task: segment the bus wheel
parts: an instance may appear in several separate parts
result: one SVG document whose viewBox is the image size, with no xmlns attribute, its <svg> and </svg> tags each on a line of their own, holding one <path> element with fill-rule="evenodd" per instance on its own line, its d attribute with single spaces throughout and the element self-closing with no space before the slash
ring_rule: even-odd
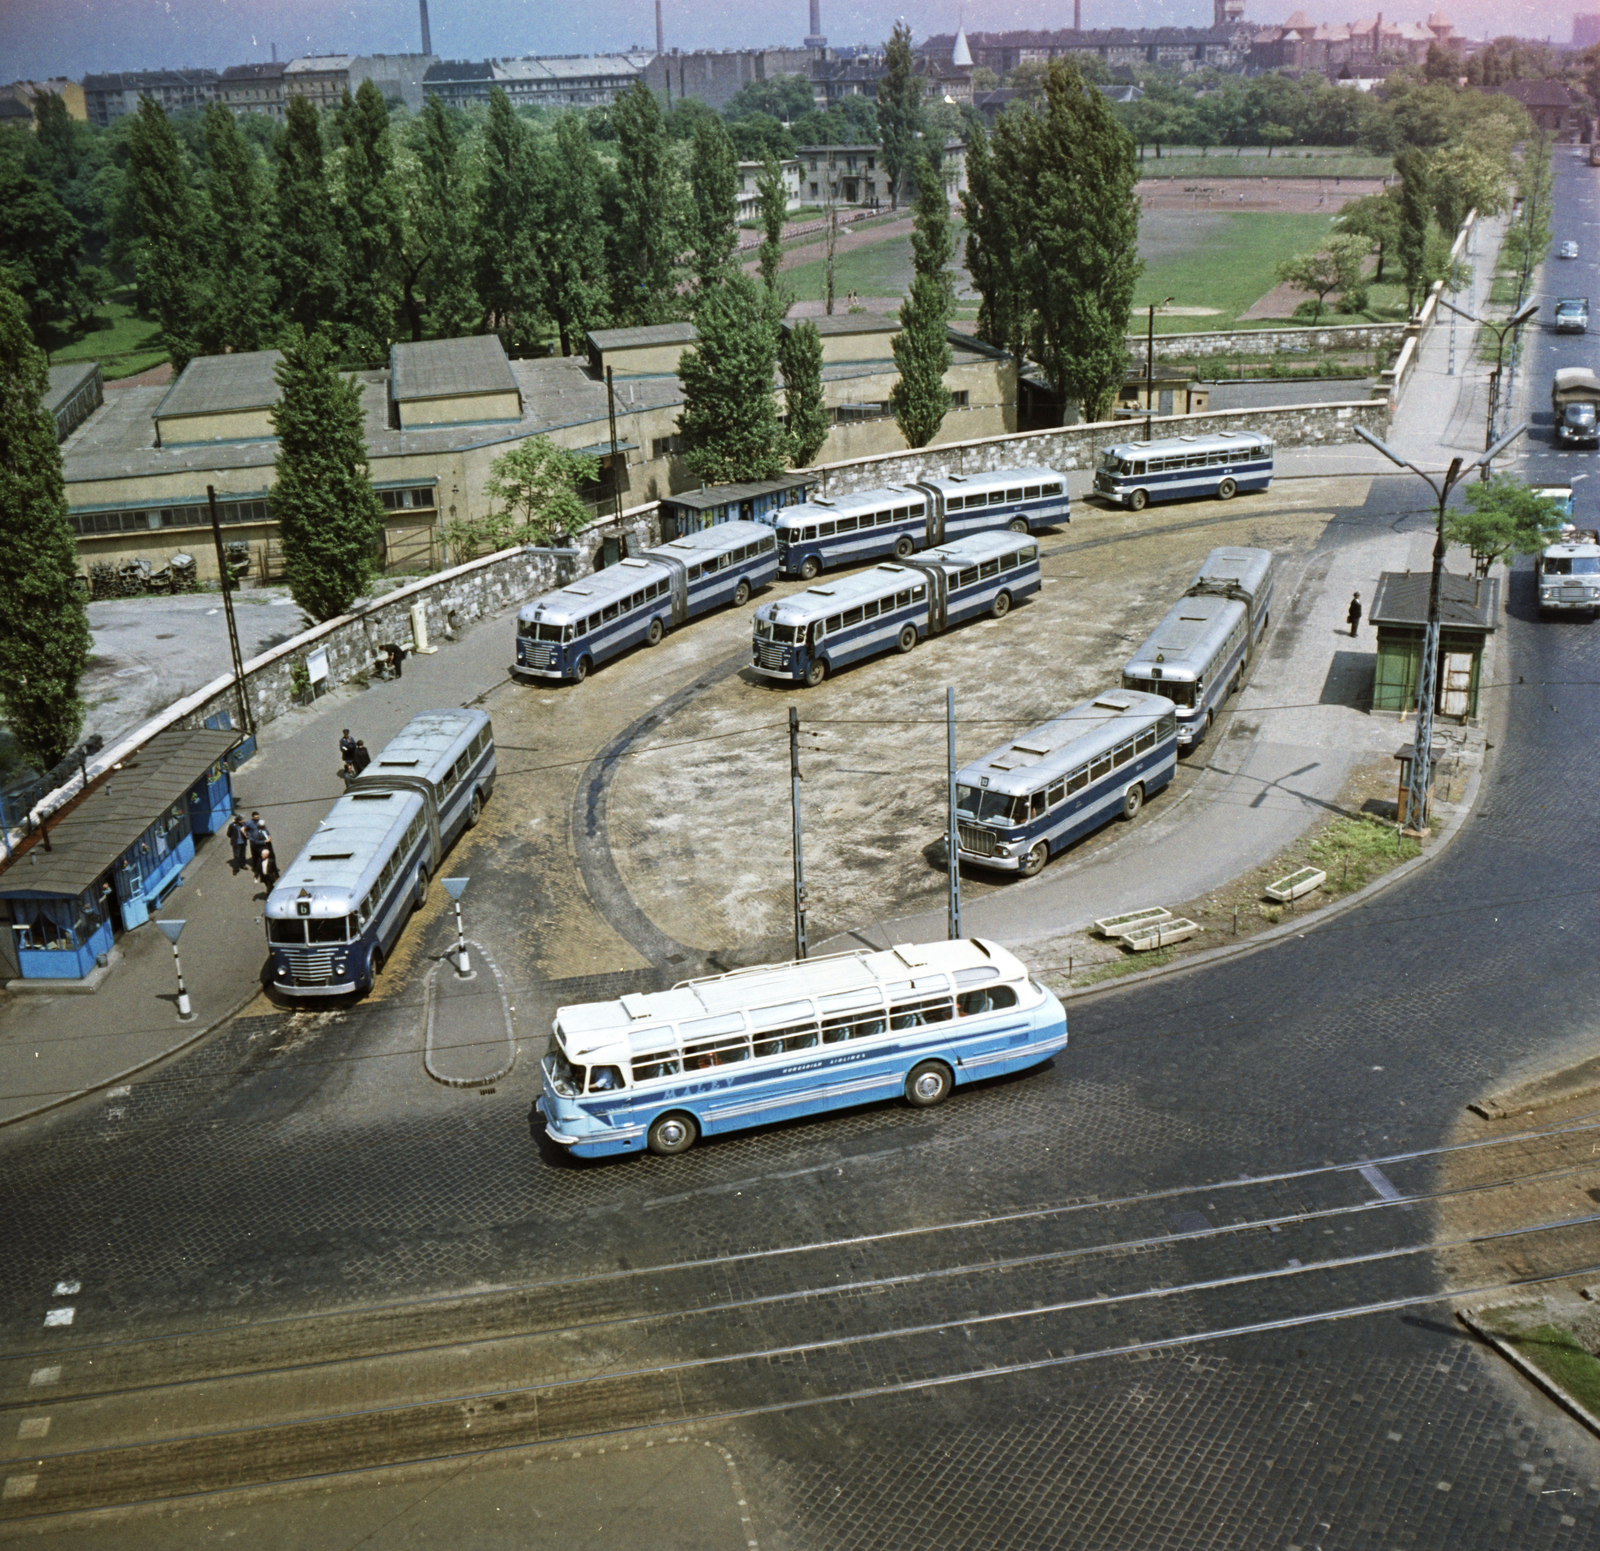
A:
<svg viewBox="0 0 1600 1551">
<path fill-rule="evenodd" d="M 360 989 L 368 993 L 374 989 L 376 978 L 381 974 L 384 962 L 382 951 L 379 947 L 374 946 L 369 956 L 367 972 Z"/>
<path fill-rule="evenodd" d="M 908 1075 L 905 1085 L 905 1095 L 908 1103 L 915 1107 L 933 1107 L 947 1098 L 953 1086 L 953 1077 L 949 1067 L 939 1061 L 925 1061 L 914 1067 Z"/>
<path fill-rule="evenodd" d="M 419 909 L 425 906 L 428 897 L 429 887 L 429 872 L 425 864 L 418 867 L 414 892 L 414 906 Z"/>
<path fill-rule="evenodd" d="M 894 555 L 899 559 L 906 559 L 913 553 L 914 543 L 909 535 L 902 534 L 895 542 Z"/>
<path fill-rule="evenodd" d="M 590 670 L 590 659 L 586 656 L 581 656 L 574 665 L 572 677 L 574 683 L 581 683 L 586 679 Z"/>
<path fill-rule="evenodd" d="M 996 619 L 1002 618 L 1008 613 L 1011 606 L 1011 598 L 1008 592 L 1002 591 L 997 594 L 992 603 L 991 608 L 992 616 Z"/>
<path fill-rule="evenodd" d="M 1048 845 L 1046 841 L 1040 841 L 1030 849 L 1020 868 L 1020 876 L 1032 878 L 1042 871 L 1048 859 Z"/>
<path fill-rule="evenodd" d="M 802 562 L 799 573 L 802 579 L 808 581 L 815 579 L 820 570 L 820 561 L 813 555 Z"/>
<path fill-rule="evenodd" d="M 647 1133 L 647 1145 L 650 1152 L 660 1156 L 670 1156 L 683 1153 L 693 1146 L 698 1137 L 699 1129 L 693 1117 L 681 1112 L 670 1112 L 657 1117 L 651 1124 Z"/>
<path fill-rule="evenodd" d="M 900 653 L 905 654 L 910 653 L 917 644 L 917 633 L 914 626 L 908 624 L 901 629 L 897 642 L 897 646 Z"/>
<path fill-rule="evenodd" d="M 1218 499 L 1225 501 L 1233 498 L 1237 491 L 1236 482 L 1231 478 L 1224 478 L 1219 484 L 1217 491 Z"/>
<path fill-rule="evenodd" d="M 470 828 L 476 826 L 480 818 L 483 805 L 481 793 L 475 789 L 472 795 L 465 827 Z"/>
<path fill-rule="evenodd" d="M 651 647 L 658 645 L 663 638 L 665 632 L 663 624 L 659 618 L 654 618 L 651 622 L 647 632 L 646 644 Z"/>
<path fill-rule="evenodd" d="M 817 659 L 812 661 L 807 670 L 804 681 L 807 686 L 813 688 L 820 686 L 828 676 L 828 666 L 825 660 Z"/>
<path fill-rule="evenodd" d="M 741 579 L 736 588 L 733 601 L 735 606 L 741 607 L 747 603 L 751 595 L 751 589 L 748 580 Z"/>
<path fill-rule="evenodd" d="M 1144 791 L 1142 783 L 1136 783 L 1127 789 L 1124 795 L 1122 807 L 1123 819 L 1132 820 L 1141 809 L 1144 798 Z"/>
<path fill-rule="evenodd" d="M 1147 492 L 1143 489 L 1136 489 L 1129 494 L 1127 501 L 1129 509 L 1136 512 L 1141 511 L 1146 507 L 1148 499 Z"/>
<path fill-rule="evenodd" d="M 1007 525 L 1010 532 L 1021 534 L 1026 534 L 1030 531 L 1026 518 L 1018 517 L 1010 521 Z"/>
</svg>

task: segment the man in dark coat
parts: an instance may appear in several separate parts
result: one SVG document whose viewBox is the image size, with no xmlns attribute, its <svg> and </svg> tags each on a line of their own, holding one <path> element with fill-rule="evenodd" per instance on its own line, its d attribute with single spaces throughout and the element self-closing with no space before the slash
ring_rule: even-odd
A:
<svg viewBox="0 0 1600 1551">
<path fill-rule="evenodd" d="M 1347 612 L 1347 619 L 1350 629 L 1350 635 L 1353 639 L 1357 635 L 1362 615 L 1362 607 L 1358 591 L 1353 596 Z"/>
<path fill-rule="evenodd" d="M 242 814 L 235 812 L 232 816 L 226 830 L 232 849 L 232 869 L 235 876 L 248 865 L 248 844 L 245 822 Z"/>
</svg>

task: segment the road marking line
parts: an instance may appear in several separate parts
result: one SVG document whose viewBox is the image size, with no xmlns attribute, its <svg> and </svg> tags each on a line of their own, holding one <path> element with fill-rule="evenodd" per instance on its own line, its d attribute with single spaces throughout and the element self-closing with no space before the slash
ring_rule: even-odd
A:
<svg viewBox="0 0 1600 1551">
<path fill-rule="evenodd" d="M 20 1440 L 45 1438 L 48 1434 L 52 1418 L 46 1417 L 26 1418 L 20 1424 L 17 1435 Z"/>
<path fill-rule="evenodd" d="M 34 1370 L 30 1377 L 29 1384 L 31 1388 L 59 1382 L 62 1370 L 60 1366 L 49 1366 Z"/>
<path fill-rule="evenodd" d="M 1379 1197 L 1387 1201 L 1401 1200 L 1404 1194 L 1397 1189 L 1376 1164 L 1368 1164 L 1359 1168 L 1358 1172 L 1367 1182 Z"/>
<path fill-rule="evenodd" d="M 48 1310 L 43 1323 L 46 1328 L 70 1326 L 73 1322 L 75 1310 L 72 1306 Z"/>
<path fill-rule="evenodd" d="M 7 1500 L 31 1495 L 36 1487 L 38 1474 L 28 1474 L 7 1477 L 0 1492 L 0 1497 Z"/>
</svg>

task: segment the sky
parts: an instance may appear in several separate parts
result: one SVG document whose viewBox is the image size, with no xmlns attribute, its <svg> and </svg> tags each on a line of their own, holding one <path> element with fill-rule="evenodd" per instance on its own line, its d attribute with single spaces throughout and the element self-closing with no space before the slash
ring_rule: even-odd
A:
<svg viewBox="0 0 1600 1551">
<path fill-rule="evenodd" d="M 274 42 L 281 60 L 309 53 L 411 52 L 420 48 L 417 0 L 0 0 L 0 80 L 82 76 L 88 72 L 189 65 L 214 68 L 270 58 Z M 575 12 L 551 0 L 429 0 L 434 53 L 449 58 L 600 52 L 654 44 L 654 0 L 588 0 Z M 823 33 L 836 45 L 883 40 L 897 16 L 904 16 L 917 38 L 953 30 L 959 17 L 971 31 L 1072 25 L 1069 0 L 822 0 Z M 687 49 L 797 44 L 808 30 L 807 0 L 663 0 L 666 46 Z M 1571 37 L 1569 10 L 1553 13 L 1533 0 L 1449 0 L 1448 13 L 1460 31 L 1475 37 L 1512 31 L 1562 42 Z M 1210 26 L 1211 0 L 1081 0 L 1084 26 Z M 1388 20 L 1421 20 L 1439 0 L 1378 0 L 1362 5 L 1298 1 L 1315 21 L 1348 21 L 1381 8 Z M 1247 0 L 1247 17 L 1265 23 L 1283 21 L 1297 0 Z M 1600 0 L 1583 0 L 1584 9 L 1600 11 Z"/>
</svg>

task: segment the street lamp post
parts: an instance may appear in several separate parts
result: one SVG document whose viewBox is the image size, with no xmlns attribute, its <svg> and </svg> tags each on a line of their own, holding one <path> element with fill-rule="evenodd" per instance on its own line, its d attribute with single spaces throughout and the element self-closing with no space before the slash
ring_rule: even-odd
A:
<svg viewBox="0 0 1600 1551">
<path fill-rule="evenodd" d="M 1145 430 L 1147 443 L 1152 439 L 1154 336 L 1154 316 L 1156 311 L 1171 303 L 1174 298 L 1170 296 L 1160 302 L 1150 304 L 1149 309 L 1147 335 L 1146 408 L 1147 409 Z"/>
<path fill-rule="evenodd" d="M 1485 445 L 1487 449 L 1494 444 L 1496 427 L 1500 406 L 1500 390 L 1502 363 L 1506 339 L 1539 311 L 1537 301 L 1527 303 L 1505 320 L 1498 322 L 1482 318 L 1445 300 L 1441 294 L 1440 303 L 1454 314 L 1494 331 L 1497 338 L 1497 354 L 1495 368 L 1489 379 L 1490 393 Z"/>
<path fill-rule="evenodd" d="M 1463 458 L 1455 457 L 1439 481 L 1359 425 L 1356 433 L 1399 467 L 1407 468 L 1424 479 L 1437 498 L 1437 523 L 1431 573 L 1423 655 L 1418 681 L 1417 726 L 1407 794 L 1407 817 L 1413 829 L 1422 830 L 1426 824 L 1439 642 L 1441 580 L 1447 547 L 1444 534 L 1444 520 L 1449 494 L 1463 471 Z M 1494 460 L 1528 428 L 1523 422 L 1468 466 L 1488 471 Z"/>
</svg>

